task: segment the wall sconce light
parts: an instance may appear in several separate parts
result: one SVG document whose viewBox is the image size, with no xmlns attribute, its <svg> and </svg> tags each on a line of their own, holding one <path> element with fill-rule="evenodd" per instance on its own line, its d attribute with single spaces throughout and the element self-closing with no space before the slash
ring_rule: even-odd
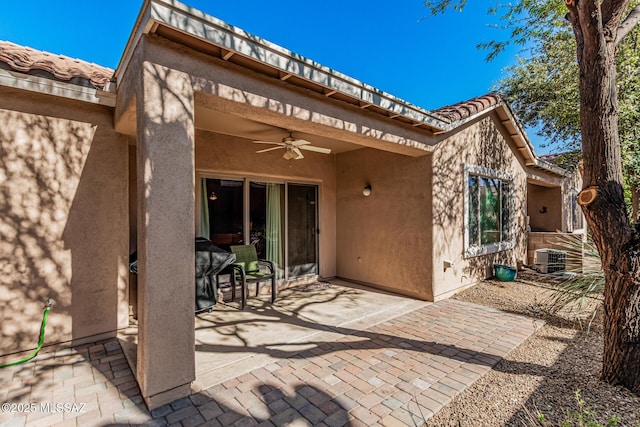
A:
<svg viewBox="0 0 640 427">
<path fill-rule="evenodd" d="M 362 194 L 366 197 L 370 196 L 372 189 L 370 184 L 367 184 L 364 188 L 362 192 Z"/>
<path fill-rule="evenodd" d="M 547 207 L 545 206 L 543 206 L 542 209 L 541 208 L 539 212 L 543 214 L 546 213 L 547 213 Z"/>
<path fill-rule="evenodd" d="M 212 191 L 209 197 L 210 200 L 213 201 L 217 200 L 218 197 L 217 196 L 215 193 L 215 192 Z"/>
</svg>

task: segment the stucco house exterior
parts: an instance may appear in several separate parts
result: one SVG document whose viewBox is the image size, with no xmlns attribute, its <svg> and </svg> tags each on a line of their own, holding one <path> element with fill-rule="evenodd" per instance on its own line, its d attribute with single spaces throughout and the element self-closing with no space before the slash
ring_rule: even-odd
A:
<svg viewBox="0 0 640 427">
<path fill-rule="evenodd" d="M 527 260 L 527 227 L 536 220 L 550 231 L 572 231 L 570 174 L 538 158 L 508 103 L 495 93 L 433 111 L 417 107 L 173 0 L 145 0 L 117 70 L 0 41 L 0 285 L 0 356 L 12 355 L 33 345 L 33 331 L 38 329 L 43 301 L 50 297 L 56 301 L 47 332 L 48 343 L 81 343 L 111 336 L 128 325 L 130 305 L 136 304 L 139 324 L 136 376 L 148 406 L 152 408 L 188 394 L 194 375 L 194 236 L 204 236 L 221 245 L 257 241 L 269 230 L 277 232 L 279 245 L 271 250 L 280 265 L 280 286 L 302 280 L 337 277 L 430 301 L 445 298 L 493 274 L 493 263 L 514 265 Z M 330 154 L 306 150 L 300 160 L 283 159 L 283 150 L 255 153 L 267 147 L 253 141 L 280 141 L 289 135 L 332 150 Z M 136 250 L 138 261 L 137 293 L 130 297 L 129 255 Z M 537 216 L 543 204 L 549 217 Z"/>
</svg>

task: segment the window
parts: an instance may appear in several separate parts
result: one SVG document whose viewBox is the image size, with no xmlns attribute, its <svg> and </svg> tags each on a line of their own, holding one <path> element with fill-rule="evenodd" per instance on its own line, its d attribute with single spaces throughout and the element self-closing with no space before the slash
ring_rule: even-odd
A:
<svg viewBox="0 0 640 427">
<path fill-rule="evenodd" d="M 511 176 L 501 172 L 475 166 L 465 165 L 465 255 L 469 257 L 495 252 L 512 248 L 514 244 L 512 229 L 513 212 L 512 193 L 513 180 Z"/>
</svg>

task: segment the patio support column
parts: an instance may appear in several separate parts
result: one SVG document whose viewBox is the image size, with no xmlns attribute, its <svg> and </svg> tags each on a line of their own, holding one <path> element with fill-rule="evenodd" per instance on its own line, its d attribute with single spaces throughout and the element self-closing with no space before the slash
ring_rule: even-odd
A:
<svg viewBox="0 0 640 427">
<path fill-rule="evenodd" d="M 194 230 L 193 225 L 195 209 L 194 166 L 194 106 L 193 89 L 188 75 L 148 62 L 144 62 L 136 96 L 137 124 L 137 187 L 138 219 L 137 223 L 138 267 L 138 297 L 139 317 L 137 360 L 137 379 L 148 408 L 153 409 L 179 398 L 189 395 L 191 382 L 195 380 L 194 261 Z"/>
</svg>

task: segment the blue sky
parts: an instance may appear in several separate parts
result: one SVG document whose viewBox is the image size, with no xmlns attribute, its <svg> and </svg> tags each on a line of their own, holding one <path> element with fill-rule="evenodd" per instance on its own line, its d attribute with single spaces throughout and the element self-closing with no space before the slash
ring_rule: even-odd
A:
<svg viewBox="0 0 640 427">
<path fill-rule="evenodd" d="M 489 25 L 490 19 L 486 13 L 488 2 L 469 2 L 463 12 L 451 11 L 433 18 L 420 0 L 325 0 L 321 2 L 236 0 L 185 0 L 186 4 L 309 58 L 426 109 L 433 109 L 488 93 L 504 67 L 513 63 L 517 53 L 516 49 L 509 50 L 490 63 L 484 62 L 486 52 L 477 50 L 476 44 L 508 36 Z M 114 68 L 117 66 L 143 0 L 114 0 L 107 2 L 58 2 L 35 0 L 27 2 L 4 2 L 0 22 L 0 39 Z M 528 135 L 536 147 L 536 153 L 543 154 L 545 150 L 538 148 L 540 140 L 529 130 Z"/>
</svg>

